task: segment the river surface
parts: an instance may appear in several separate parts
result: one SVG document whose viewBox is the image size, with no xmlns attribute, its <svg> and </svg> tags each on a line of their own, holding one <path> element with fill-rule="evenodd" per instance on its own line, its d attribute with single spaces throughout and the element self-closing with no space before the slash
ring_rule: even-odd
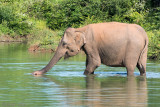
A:
<svg viewBox="0 0 160 107">
<path fill-rule="evenodd" d="M 125 68 L 119 68 L 109 67 L 102 65 L 95 71 L 95 75 L 85 76 L 83 72 L 85 68 L 85 55 L 80 54 L 67 60 L 60 60 L 47 74 L 43 76 L 35 77 L 31 74 L 34 70 L 38 70 L 45 66 L 53 55 L 52 53 L 43 53 L 39 52 L 35 53 L 28 53 L 26 44 L 18 43 L 6 44 L 8 43 L 0 43 L 0 107 L 160 107 L 160 63 L 156 62 L 148 61 L 147 66 L 147 78 L 141 77 L 140 78 L 138 69 L 136 69 L 134 77 L 127 77 L 126 70 Z"/>
</svg>

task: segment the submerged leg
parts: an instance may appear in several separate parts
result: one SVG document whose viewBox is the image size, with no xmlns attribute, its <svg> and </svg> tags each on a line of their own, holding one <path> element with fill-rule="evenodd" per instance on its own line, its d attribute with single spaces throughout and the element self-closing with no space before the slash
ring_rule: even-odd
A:
<svg viewBox="0 0 160 107">
<path fill-rule="evenodd" d="M 126 66 L 127 71 L 127 75 L 130 76 L 134 75 L 134 71 L 136 66 L 136 64 L 131 64 Z"/>
<path fill-rule="evenodd" d="M 92 74 L 94 74 L 94 70 L 98 67 L 99 67 L 101 63 L 100 60 L 98 60 L 92 57 L 88 56 L 86 58 L 86 68 L 84 72 L 85 75 Z"/>
<path fill-rule="evenodd" d="M 129 53 L 127 57 L 126 55 L 125 64 L 127 71 L 127 75 L 130 76 L 134 75 L 134 73 L 137 63 L 138 59 L 138 55 L 130 53 L 130 55 Z"/>
</svg>

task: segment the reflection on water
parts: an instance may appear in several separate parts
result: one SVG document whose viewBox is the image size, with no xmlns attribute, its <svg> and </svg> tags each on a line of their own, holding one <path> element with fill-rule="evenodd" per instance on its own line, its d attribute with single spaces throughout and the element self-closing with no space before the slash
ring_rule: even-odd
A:
<svg viewBox="0 0 160 107">
<path fill-rule="evenodd" d="M 85 68 L 85 56 L 81 55 L 71 58 L 65 61 L 61 60 L 58 64 L 54 66 L 50 72 L 43 76 L 37 77 L 32 76 L 31 73 L 32 72 L 43 67 L 47 64 L 49 59 L 52 57 L 52 53 L 28 53 L 26 44 L 0 44 L 0 103 L 0 107 L 37 107 L 76 107 L 74 106 L 83 107 L 148 107 L 154 107 L 159 106 L 160 92 L 160 63 L 156 62 L 151 62 L 147 63 L 147 78 L 140 77 L 137 69 L 135 73 L 135 77 L 127 77 L 125 68 L 117 68 L 107 67 L 103 65 L 96 70 L 95 75 L 85 76 L 83 72 Z"/>
<path fill-rule="evenodd" d="M 63 78 L 51 76 L 40 77 L 36 79 L 40 80 L 39 79 L 44 81 L 36 81 L 36 86 L 37 84 L 40 88 L 41 87 L 37 92 L 41 95 L 36 95 L 38 96 L 32 98 L 33 101 L 38 103 L 37 100 L 40 100 L 43 102 L 44 99 L 42 100 L 41 97 L 47 99 L 50 102 L 46 103 L 51 106 L 52 104 L 62 106 L 66 105 L 71 106 L 79 105 L 80 106 L 87 106 L 91 107 L 93 106 L 97 107 L 116 106 L 133 106 L 137 107 L 139 106 L 143 107 L 147 106 L 148 96 L 146 79 L 141 77 L 136 77 L 138 78 L 132 77 L 125 78 L 121 77 L 116 77 L 100 78 L 94 75 L 91 75 L 91 76 L 76 78 L 77 77 L 73 78 L 65 77 Z M 34 90 L 34 92 L 36 91 L 38 90 Z"/>
<path fill-rule="evenodd" d="M 135 77 L 129 77 L 125 80 L 119 79 L 117 77 L 118 81 L 112 80 L 112 81 L 107 79 L 104 81 L 103 82 L 95 81 L 94 77 L 87 77 L 86 80 L 86 86 L 87 90 L 86 97 L 86 105 L 92 105 L 92 104 L 98 107 L 99 106 L 103 105 L 104 106 L 125 106 L 133 106 L 138 107 L 136 106 L 141 106 L 143 107 L 147 105 L 147 86 L 146 81 L 144 78 L 140 79 L 138 79 L 138 82 L 137 82 Z M 110 78 L 113 79 L 117 79 L 115 78 Z"/>
</svg>

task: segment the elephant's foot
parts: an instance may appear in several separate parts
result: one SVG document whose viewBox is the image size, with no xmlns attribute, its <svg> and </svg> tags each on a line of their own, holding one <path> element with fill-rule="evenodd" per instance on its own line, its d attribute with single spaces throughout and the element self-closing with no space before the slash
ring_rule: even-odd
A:
<svg viewBox="0 0 160 107">
<path fill-rule="evenodd" d="M 142 72 L 144 73 L 140 72 L 140 76 L 146 76 L 146 72 Z"/>
<path fill-rule="evenodd" d="M 43 75 L 45 73 L 41 71 L 35 71 L 31 74 L 36 75 Z"/>
<path fill-rule="evenodd" d="M 87 75 L 94 74 L 94 70 L 93 72 L 85 71 L 84 70 L 84 75 Z"/>
</svg>

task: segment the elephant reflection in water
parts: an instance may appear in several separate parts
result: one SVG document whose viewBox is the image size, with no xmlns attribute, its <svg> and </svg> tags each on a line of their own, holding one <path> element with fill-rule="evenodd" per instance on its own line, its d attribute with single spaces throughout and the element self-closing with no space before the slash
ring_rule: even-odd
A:
<svg viewBox="0 0 160 107">
<path fill-rule="evenodd" d="M 127 77 L 108 77 L 104 79 L 99 79 L 94 75 L 90 75 L 84 78 L 86 85 L 81 86 L 82 84 L 74 82 L 64 81 L 63 82 L 63 83 L 54 79 L 54 81 L 55 83 L 63 86 L 62 88 L 64 89 L 65 87 L 65 90 L 63 90 L 63 95 L 65 99 L 65 102 L 67 102 L 67 105 L 74 106 L 78 106 L 97 107 L 108 107 L 112 106 L 121 107 L 146 107 L 147 105 L 148 96 L 146 78 L 140 77 L 130 77 L 130 76 L 126 78 Z M 53 77 L 52 80 L 53 82 Z"/>
<path fill-rule="evenodd" d="M 118 80 L 112 83 L 113 79 L 112 81 L 109 80 L 102 82 L 99 81 L 94 79 L 94 76 L 91 76 L 86 78 L 86 84 L 87 82 L 86 88 L 85 105 L 99 107 L 115 106 L 126 107 L 146 107 L 147 105 L 147 98 L 148 100 L 147 91 L 147 85 L 145 76 L 144 78 L 142 77 L 137 80 L 135 77 L 127 77 L 127 80 L 123 81 L 125 80 L 120 79 L 120 81 Z"/>
</svg>

